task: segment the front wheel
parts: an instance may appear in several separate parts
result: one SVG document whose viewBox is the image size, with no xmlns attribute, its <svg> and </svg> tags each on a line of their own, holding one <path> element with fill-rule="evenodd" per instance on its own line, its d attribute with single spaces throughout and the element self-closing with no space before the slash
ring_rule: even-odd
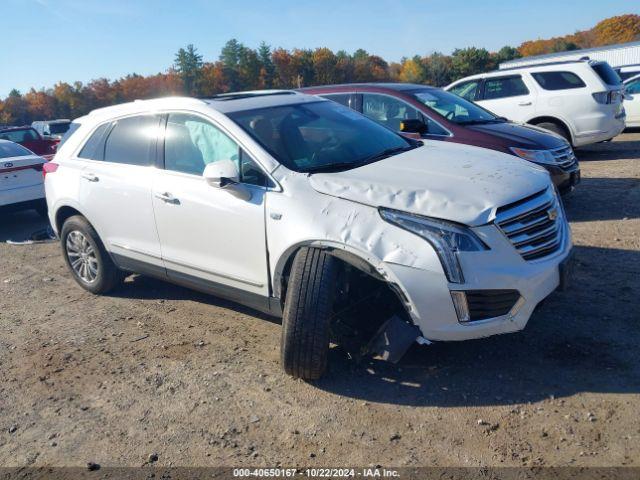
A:
<svg viewBox="0 0 640 480">
<path fill-rule="evenodd" d="M 283 315 L 283 326 L 281 340 L 281 359 L 284 370 L 289 374 L 297 378 L 312 380 L 320 378 L 326 370 L 330 339 L 330 324 L 332 316 L 338 268 L 337 260 L 323 251 L 315 248 L 302 248 L 295 256 L 293 263 L 287 291 Z"/>
<path fill-rule="evenodd" d="M 118 270 L 103 245 L 96 231 L 84 217 L 77 215 L 66 220 L 61 230 L 61 246 L 65 260 L 76 282 L 85 289 L 95 294 L 107 293 L 116 285 L 119 279 Z"/>
<path fill-rule="evenodd" d="M 566 129 L 555 123 L 549 122 L 543 122 L 535 125 L 541 128 L 548 130 L 564 138 L 571 146 L 572 142 L 569 134 Z"/>
</svg>

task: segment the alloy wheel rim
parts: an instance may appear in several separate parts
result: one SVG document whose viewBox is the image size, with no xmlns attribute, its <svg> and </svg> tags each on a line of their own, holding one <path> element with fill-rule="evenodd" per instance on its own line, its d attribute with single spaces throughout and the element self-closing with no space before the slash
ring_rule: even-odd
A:
<svg viewBox="0 0 640 480">
<path fill-rule="evenodd" d="M 77 276 L 87 283 L 91 283 L 95 281 L 98 275 L 98 261 L 94 249 L 83 233 L 79 231 L 72 231 L 67 235 L 66 244 L 66 252 L 71 266 Z"/>
</svg>

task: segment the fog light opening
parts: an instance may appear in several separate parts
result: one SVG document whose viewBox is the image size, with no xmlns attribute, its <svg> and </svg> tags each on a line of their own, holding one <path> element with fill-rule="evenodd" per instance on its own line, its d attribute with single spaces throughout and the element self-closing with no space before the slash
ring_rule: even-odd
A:
<svg viewBox="0 0 640 480">
<path fill-rule="evenodd" d="M 450 293 L 452 298 L 458 319 L 459 323 L 465 323 L 470 321 L 470 315 L 466 295 L 464 291 L 451 291 Z"/>
</svg>

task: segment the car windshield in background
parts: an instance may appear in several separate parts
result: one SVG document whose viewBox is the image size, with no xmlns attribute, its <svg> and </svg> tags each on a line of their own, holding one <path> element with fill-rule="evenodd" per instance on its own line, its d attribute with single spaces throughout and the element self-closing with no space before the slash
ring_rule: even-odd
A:
<svg viewBox="0 0 640 480">
<path fill-rule="evenodd" d="M 300 172 L 312 172 L 349 170 L 416 147 L 421 143 L 412 141 L 343 106 L 330 101 L 314 102 L 242 111 L 229 114 L 230 118 L 238 124 L 281 163 L 292 170 Z"/>
<path fill-rule="evenodd" d="M 0 158 L 7 158 L 33 155 L 33 153 L 27 149 L 15 143 L 8 143 L 2 142 L 0 145 Z"/>
<path fill-rule="evenodd" d="M 471 102 L 459 96 L 443 90 L 435 89 L 425 89 L 412 92 L 410 92 L 411 95 L 430 109 L 451 121 L 458 124 L 476 124 L 500 122 L 506 121 L 503 118 L 499 117 Z"/>
<path fill-rule="evenodd" d="M 596 63 L 591 65 L 593 69 L 597 74 L 607 85 L 616 86 L 621 84 L 621 80 L 619 76 L 607 62 L 603 62 L 601 63 Z"/>
</svg>

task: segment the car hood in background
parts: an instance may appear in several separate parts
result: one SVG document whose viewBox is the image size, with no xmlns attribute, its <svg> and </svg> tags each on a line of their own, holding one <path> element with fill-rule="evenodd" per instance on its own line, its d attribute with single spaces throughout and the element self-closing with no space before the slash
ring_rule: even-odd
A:
<svg viewBox="0 0 640 480">
<path fill-rule="evenodd" d="M 526 125 L 509 122 L 503 122 L 499 123 L 491 123 L 465 126 L 471 130 L 486 133 L 506 140 L 512 143 L 508 146 L 515 147 L 533 149 L 552 149 L 564 147 L 568 144 L 565 139 L 547 130 L 531 125 Z"/>
<path fill-rule="evenodd" d="M 311 185 L 317 192 L 376 207 L 383 207 L 452 221 L 472 226 L 485 224 L 493 220 L 496 208 L 524 198 L 550 186 L 550 178 L 545 170 L 528 162 L 506 154 L 476 147 L 435 141 L 425 141 L 425 146 L 358 168 L 342 172 L 311 174 L 309 180 Z"/>
</svg>

